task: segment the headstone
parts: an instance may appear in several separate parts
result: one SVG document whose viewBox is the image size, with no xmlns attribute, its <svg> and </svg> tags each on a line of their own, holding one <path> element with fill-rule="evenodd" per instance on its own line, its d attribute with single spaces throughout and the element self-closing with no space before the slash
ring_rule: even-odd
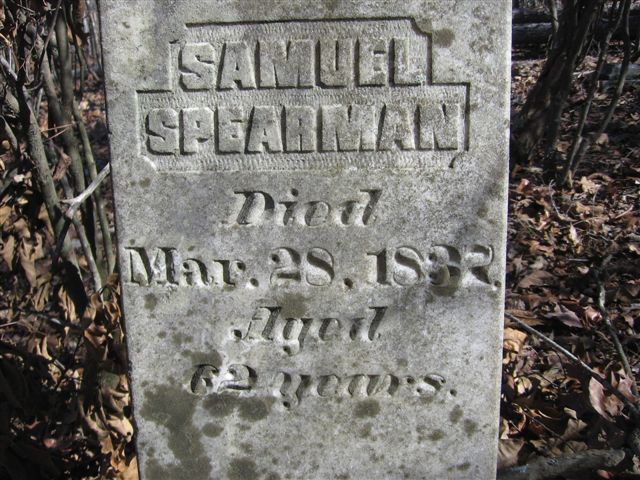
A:
<svg viewBox="0 0 640 480">
<path fill-rule="evenodd" d="M 141 478 L 146 479 L 493 479 L 497 447 L 506 210 L 510 2 L 503 0 L 376 2 L 304 1 L 100 1 L 119 255 Z"/>
</svg>

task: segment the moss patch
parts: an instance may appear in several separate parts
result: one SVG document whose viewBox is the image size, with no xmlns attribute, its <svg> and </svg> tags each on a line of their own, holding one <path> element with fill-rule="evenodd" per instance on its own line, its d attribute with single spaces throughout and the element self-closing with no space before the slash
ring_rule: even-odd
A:
<svg viewBox="0 0 640 480">
<path fill-rule="evenodd" d="M 155 295 L 150 293 L 144 296 L 144 308 L 150 311 L 154 310 L 157 305 L 158 301 L 156 296 Z"/>
<path fill-rule="evenodd" d="M 433 40 L 436 45 L 443 47 L 448 47 L 452 44 L 455 37 L 453 31 L 449 29 L 442 29 L 434 32 L 433 36 Z"/>
<path fill-rule="evenodd" d="M 256 465 L 251 459 L 247 457 L 231 460 L 227 475 L 228 480 L 246 480 L 259 478 Z"/>
<path fill-rule="evenodd" d="M 468 436 L 472 436 L 478 430 L 478 426 L 476 422 L 468 419 L 464 421 L 464 429 Z"/>
<path fill-rule="evenodd" d="M 140 413 L 142 417 L 155 423 L 167 429 L 168 433 L 167 438 L 168 446 L 178 461 L 178 465 L 162 466 L 153 459 L 149 459 L 146 464 L 150 478 L 176 478 L 187 476 L 191 480 L 208 480 L 210 476 L 211 466 L 201 442 L 202 433 L 193 425 L 193 417 L 198 399 L 176 385 L 160 385 L 149 391 L 146 395 Z"/>
<path fill-rule="evenodd" d="M 273 403 L 273 399 L 269 398 L 244 398 L 226 394 L 208 396 L 205 400 L 203 406 L 212 416 L 220 418 L 225 417 L 231 414 L 237 409 L 240 417 L 244 420 L 252 422 L 259 421 L 267 417 L 270 412 Z"/>
<path fill-rule="evenodd" d="M 358 418 L 362 418 L 373 417 L 377 415 L 380 411 L 380 406 L 378 401 L 370 399 L 359 402 L 356 406 L 354 410 L 354 415 Z"/>
<path fill-rule="evenodd" d="M 450 421 L 455 424 L 455 423 L 459 422 L 462 417 L 464 413 L 462 409 L 459 405 L 456 405 L 450 413 L 449 416 Z"/>
</svg>

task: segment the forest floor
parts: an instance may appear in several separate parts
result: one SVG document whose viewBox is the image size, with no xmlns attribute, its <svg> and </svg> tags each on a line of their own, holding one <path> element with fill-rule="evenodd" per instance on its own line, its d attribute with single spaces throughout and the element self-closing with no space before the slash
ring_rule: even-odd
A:
<svg viewBox="0 0 640 480">
<path fill-rule="evenodd" d="M 126 370 L 126 358 L 117 277 L 111 276 L 101 295 L 87 296 L 81 279 L 66 263 L 52 273 L 53 237 L 27 161 L 8 152 L 0 157 L 2 188 L 0 192 L 0 462 L 0 479 L 71 478 L 113 478 L 135 480 L 137 475 Z M 537 164 L 513 167 L 510 183 L 506 311 L 561 344 L 598 372 L 631 401 L 633 380 L 626 374 L 606 321 L 611 321 L 637 380 L 640 356 L 640 85 L 628 84 L 612 124 L 581 164 L 572 187 L 558 187 Z M 500 468 L 530 462 L 537 456 L 563 456 L 590 449 L 616 449 L 628 446 L 633 424 L 623 402 L 563 355 L 513 321 L 505 320 L 503 378 L 500 430 Z M 99 163 L 109 161 L 102 83 L 89 78 L 81 104 Z M 543 61 L 515 59 L 512 74 L 512 105 L 518 109 L 537 76 Z M 566 152 L 585 92 L 579 78 L 565 117 L 560 153 Z M 597 470 L 568 479 L 640 478 L 640 465 L 630 457 L 616 472 Z M 601 111 L 608 98 L 604 91 L 595 98 Z M 593 69 L 593 59 L 587 59 L 578 77 Z M 55 168 L 56 175 L 63 175 L 67 167 L 63 158 Z M 599 292 L 604 291 L 604 305 L 598 305 Z M 47 118 L 43 114 L 40 127 L 47 129 Z"/>
<path fill-rule="evenodd" d="M 640 367 L 640 216 L 640 83 L 631 83 L 626 86 L 614 119 L 577 171 L 572 187 L 560 187 L 546 177 L 540 165 L 517 166 L 513 168 L 510 183 L 506 311 L 553 339 L 601 374 L 629 400 L 633 401 L 633 381 L 625 372 L 606 319 L 613 324 L 637 381 Z M 505 325 L 500 440 L 500 467 L 528 462 L 536 455 L 563 456 L 589 449 L 616 449 L 624 447 L 634 426 L 622 401 L 573 362 L 507 318 Z M 558 150 L 566 154 L 584 97 L 584 82 L 595 65 L 595 59 L 588 57 L 580 72 L 563 121 L 564 127 Z M 540 72 L 542 61 L 514 61 L 512 72 L 512 108 L 519 108 Z M 626 462 L 624 477 L 603 471 L 583 472 L 578 478 L 640 478 L 638 465 Z M 603 89 L 596 95 L 597 112 L 601 115 L 610 98 Z M 597 301 L 601 292 L 605 294 L 602 305 Z M 620 62 L 613 54 L 608 61 Z"/>
</svg>

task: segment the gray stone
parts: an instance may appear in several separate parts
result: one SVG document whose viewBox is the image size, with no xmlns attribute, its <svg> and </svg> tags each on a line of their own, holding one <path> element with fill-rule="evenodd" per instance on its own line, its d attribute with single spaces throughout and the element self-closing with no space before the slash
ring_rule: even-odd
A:
<svg viewBox="0 0 640 480">
<path fill-rule="evenodd" d="M 506 0 L 363 2 L 186 1 L 100 1 L 119 254 L 141 472 L 145 479 L 493 479 L 497 445 L 506 211 L 510 2 Z"/>
</svg>

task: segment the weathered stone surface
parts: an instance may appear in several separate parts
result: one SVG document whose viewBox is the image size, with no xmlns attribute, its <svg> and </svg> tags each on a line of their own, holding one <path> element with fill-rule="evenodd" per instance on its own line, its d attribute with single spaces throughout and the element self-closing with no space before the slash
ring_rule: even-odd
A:
<svg viewBox="0 0 640 480">
<path fill-rule="evenodd" d="M 120 263 L 141 471 L 144 479 L 343 479 L 445 478 L 487 479 L 495 477 L 505 239 L 510 5 L 508 1 L 317 2 L 101 0 L 101 8 Z"/>
</svg>

